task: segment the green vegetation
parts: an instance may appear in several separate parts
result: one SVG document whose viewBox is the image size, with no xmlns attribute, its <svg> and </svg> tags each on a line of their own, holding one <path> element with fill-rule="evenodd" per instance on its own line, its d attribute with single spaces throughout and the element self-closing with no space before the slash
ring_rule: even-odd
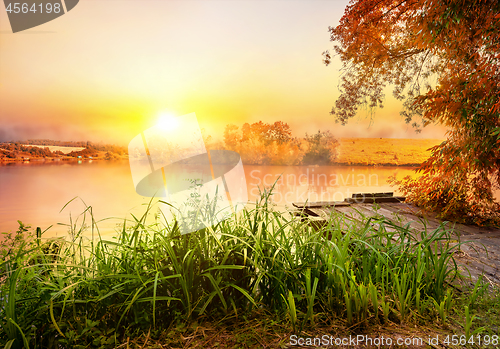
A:
<svg viewBox="0 0 500 349">
<path fill-rule="evenodd" d="M 356 225 L 341 215 L 332 216 L 328 224 L 317 231 L 296 216 L 286 216 L 274 211 L 268 200 L 270 192 L 264 192 L 260 201 L 234 218 L 197 232 L 181 236 L 176 222 L 164 228 L 155 218 L 154 209 L 149 205 L 144 215 L 124 222 L 115 239 L 105 240 L 101 238 L 90 207 L 75 221 L 68 225 L 72 237 L 70 241 L 43 238 L 40 230 L 29 240 L 29 228 L 22 225 L 14 236 L 8 236 L 1 250 L 2 258 L 0 280 L 0 344 L 8 348 L 54 348 L 115 347 L 136 338 L 165 345 L 179 341 L 181 334 L 191 333 L 208 324 L 229 324 L 239 335 L 232 338 L 230 346 L 258 346 L 257 326 L 267 332 L 267 340 L 276 340 L 275 332 L 281 333 L 281 345 L 292 334 L 311 333 L 321 328 L 335 329 L 344 335 L 387 326 L 434 327 L 457 333 L 499 335 L 491 326 L 498 326 L 500 304 L 497 290 L 483 298 L 487 288 L 480 279 L 471 290 L 461 291 L 456 281 L 463 279 L 454 262 L 453 253 L 460 245 L 450 246 L 450 229 L 443 225 L 435 230 L 424 230 L 416 237 L 410 234 L 409 226 L 401 226 L 382 219 L 367 219 Z M 88 242 L 84 235 L 94 238 Z"/>
<path fill-rule="evenodd" d="M 319 164 L 321 165 L 334 163 L 338 155 L 336 148 L 338 147 L 339 143 L 329 131 L 323 132 L 319 131 L 313 135 L 308 135 L 306 132 L 305 140 L 307 151 L 302 159 L 302 164 L 306 165 L 313 164 Z"/>
</svg>

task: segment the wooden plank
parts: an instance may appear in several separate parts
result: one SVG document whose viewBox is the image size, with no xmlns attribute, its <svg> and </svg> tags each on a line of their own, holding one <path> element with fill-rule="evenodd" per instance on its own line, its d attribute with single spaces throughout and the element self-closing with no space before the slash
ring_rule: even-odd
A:
<svg viewBox="0 0 500 349">
<path fill-rule="evenodd" d="M 348 206 L 352 203 L 362 203 L 395 202 L 402 202 L 406 198 L 401 196 L 395 197 L 392 192 L 386 192 L 384 193 L 358 193 L 352 194 L 352 198 L 348 198 L 343 201 L 331 201 L 309 202 L 302 202 L 292 203 L 293 206 L 299 208 L 316 208 L 334 206 Z"/>
<path fill-rule="evenodd" d="M 329 207 L 322 207 L 324 208 L 320 208 L 314 209 L 320 216 L 327 220 L 331 218 L 333 214 L 334 215 L 337 214 L 336 211 L 333 210 Z"/>
<path fill-rule="evenodd" d="M 400 203 L 382 203 L 381 206 L 386 206 L 387 209 L 401 211 L 409 213 L 419 217 L 424 217 L 432 219 L 439 221 L 438 219 L 433 216 L 431 217 L 427 215 L 425 215 L 423 210 L 418 207 L 406 202 L 402 202 Z"/>
<path fill-rule="evenodd" d="M 318 214 L 315 213 L 314 210 L 309 209 L 305 208 L 304 210 L 303 208 L 303 212 L 307 214 L 308 215 L 315 217 L 318 217 Z"/>
<path fill-rule="evenodd" d="M 360 226 L 363 227 L 367 217 L 379 218 L 379 216 L 373 212 L 367 210 L 363 210 L 360 205 L 354 205 L 356 206 L 335 208 L 335 210 L 345 214 L 346 216 L 359 223 Z M 380 223 L 371 223 L 371 225 L 376 231 L 380 230 Z M 385 230 L 389 232 L 398 232 L 398 230 L 394 228 L 388 227 L 386 225 Z M 393 237 L 397 240 L 398 236 Z"/>
<path fill-rule="evenodd" d="M 348 206 L 351 204 L 350 203 L 343 201 L 325 201 L 321 202 L 304 202 L 292 203 L 293 206 L 297 208 L 319 208 L 323 207 L 340 206 Z"/>
<path fill-rule="evenodd" d="M 356 193 L 352 194 L 352 198 L 360 198 L 367 197 L 365 198 L 372 197 L 393 197 L 395 193 L 391 192 L 386 192 L 384 193 Z"/>
<path fill-rule="evenodd" d="M 422 220 L 436 224 L 437 226 L 441 225 L 441 221 L 433 217 L 422 214 L 422 210 L 415 206 L 408 203 L 381 203 L 380 206 L 396 213 L 401 214 L 408 215 L 414 220 Z"/>
<path fill-rule="evenodd" d="M 359 221 L 361 221 L 363 220 L 363 216 L 356 211 L 351 207 L 335 207 L 335 211 L 345 214 L 347 216 Z"/>
<path fill-rule="evenodd" d="M 396 196 L 392 197 L 374 197 L 356 198 L 348 198 L 344 200 L 352 204 L 373 203 L 378 203 L 395 202 L 393 203 L 403 202 L 407 198 L 400 196 Z"/>
<path fill-rule="evenodd" d="M 371 208 L 372 211 L 397 225 L 402 226 L 409 224 L 411 229 L 412 229 L 416 232 L 420 232 L 426 230 L 426 226 L 420 222 L 410 219 L 403 215 L 395 216 L 395 213 L 391 211 L 381 207 L 375 210 L 372 206 Z M 364 205 L 363 208 L 368 209 Z"/>
<path fill-rule="evenodd" d="M 335 226 L 335 229 L 339 229 L 343 235 L 348 231 L 354 228 L 357 229 L 361 228 L 361 224 L 357 221 L 353 220 L 351 217 L 343 215 L 343 213 L 337 211 L 330 208 L 317 208 L 313 209 L 308 209 L 318 215 L 317 217 L 307 217 L 308 225 L 312 227 L 316 230 L 323 228 L 328 224 Z M 331 233 L 327 236 L 328 240 L 332 238 Z M 337 215 L 337 217 L 332 219 L 331 218 L 332 215 Z M 341 219 L 337 219 L 341 217 Z"/>
<path fill-rule="evenodd" d="M 441 226 L 441 222 L 436 220 L 428 219 L 409 214 L 405 211 L 402 211 L 396 207 L 394 207 L 394 204 L 382 204 L 380 206 L 381 212 L 387 213 L 389 216 L 389 211 L 393 216 L 395 215 L 401 217 L 402 222 L 406 223 L 411 222 L 415 222 L 419 224 L 419 229 L 423 230 L 426 226 L 428 230 L 434 230 Z M 384 214 L 388 218 L 388 217 Z"/>
<path fill-rule="evenodd" d="M 356 205 L 352 207 L 358 209 L 361 213 L 369 217 L 378 218 L 382 218 L 386 221 L 390 222 L 399 227 L 401 227 L 409 225 L 410 230 L 412 237 L 418 241 L 421 240 L 420 236 L 420 232 L 425 230 L 425 226 L 419 222 L 407 219 L 404 217 L 394 217 L 394 212 L 378 207 L 378 208 L 371 204 L 365 204 L 361 205 Z M 399 230 L 386 225 L 385 227 L 386 231 L 395 232 L 399 232 Z M 379 224 L 376 224 L 377 228 L 379 227 Z"/>
<path fill-rule="evenodd" d="M 306 210 L 309 212 L 312 212 L 314 215 L 314 217 L 319 217 L 326 220 L 326 219 L 330 218 L 329 217 L 325 212 L 323 209 L 319 208 L 311 208 Z"/>
</svg>

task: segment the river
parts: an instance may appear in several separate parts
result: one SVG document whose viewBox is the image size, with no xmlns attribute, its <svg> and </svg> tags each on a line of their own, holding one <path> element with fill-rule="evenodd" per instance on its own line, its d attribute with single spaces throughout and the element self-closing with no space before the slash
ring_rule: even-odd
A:
<svg viewBox="0 0 500 349">
<path fill-rule="evenodd" d="M 53 225 L 43 236 L 50 237 L 67 235 L 70 223 L 81 227 L 83 217 L 79 215 L 89 206 L 101 232 L 105 234 L 112 234 L 125 218 L 132 219 L 131 214 L 138 215 L 143 214 L 150 199 L 136 194 L 128 161 L 74 161 L 14 163 L 0 164 L 0 232 L 14 231 L 19 227 L 18 220 L 33 227 L 40 227 L 44 230 Z M 399 179 L 407 175 L 414 175 L 413 169 L 406 167 L 320 166 L 254 166 L 246 165 L 244 168 L 249 200 L 254 202 L 259 195 L 259 190 L 272 185 L 277 180 L 274 191 L 273 201 L 278 209 L 290 208 L 292 202 L 317 201 L 342 201 L 353 193 L 395 191 L 387 182 L 388 176 L 395 176 Z M 91 225 L 87 218 L 86 225 Z"/>
</svg>

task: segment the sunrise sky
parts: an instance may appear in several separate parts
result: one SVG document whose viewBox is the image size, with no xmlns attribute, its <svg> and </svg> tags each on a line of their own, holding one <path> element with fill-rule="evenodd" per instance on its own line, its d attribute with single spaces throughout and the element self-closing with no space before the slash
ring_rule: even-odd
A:
<svg viewBox="0 0 500 349">
<path fill-rule="evenodd" d="M 67 14 L 43 25 L 13 34 L 2 2 L 0 6 L 0 141 L 21 140 L 29 138 L 47 138 L 59 140 L 87 140 L 126 145 L 138 133 L 154 125 L 162 111 L 182 115 L 195 112 L 202 127 L 215 136 L 222 134 L 225 124 L 232 123 L 237 125 L 261 120 L 266 122 L 283 121 L 291 126 L 296 136 L 328 129 L 337 137 L 443 138 L 445 130 L 436 126 L 427 128 L 419 135 L 398 116 L 401 106 L 388 92 L 385 109 L 377 110 L 371 127 L 367 112 L 363 111 L 345 127 L 335 124 L 329 112 L 339 94 L 338 88 L 340 63 L 336 61 L 327 68 L 322 62 L 322 52 L 334 46 L 329 40 L 328 26 L 336 26 L 349 1 L 264 1 L 157 1 L 131 0 L 111 1 L 83 0 Z"/>
</svg>

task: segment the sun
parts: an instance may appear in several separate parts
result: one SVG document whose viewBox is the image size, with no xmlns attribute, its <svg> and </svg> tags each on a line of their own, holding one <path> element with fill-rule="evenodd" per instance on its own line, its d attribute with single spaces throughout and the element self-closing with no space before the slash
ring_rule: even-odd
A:
<svg viewBox="0 0 500 349">
<path fill-rule="evenodd" d="M 158 127 L 166 131 L 172 131 L 176 129 L 179 125 L 179 121 L 177 117 L 170 113 L 163 113 L 165 114 L 160 114 L 157 124 Z"/>
</svg>

